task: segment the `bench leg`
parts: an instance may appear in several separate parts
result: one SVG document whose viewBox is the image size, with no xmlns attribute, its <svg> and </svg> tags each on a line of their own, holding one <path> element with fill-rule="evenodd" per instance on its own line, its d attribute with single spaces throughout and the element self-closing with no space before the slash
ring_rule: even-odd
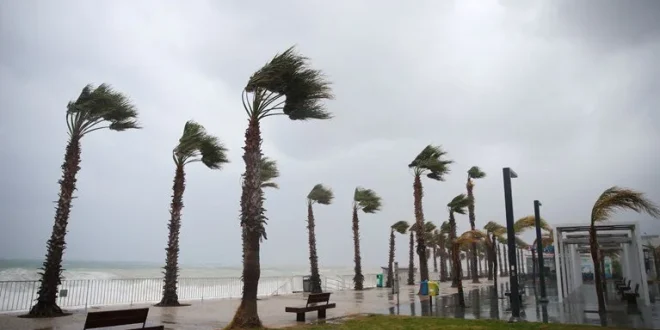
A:
<svg viewBox="0 0 660 330">
<path fill-rule="evenodd" d="M 326 311 L 325 309 L 321 309 L 319 310 L 318 311 L 318 319 L 325 319 L 326 317 Z"/>
<path fill-rule="evenodd" d="M 296 316 L 296 321 L 299 322 L 305 322 L 305 313 L 297 313 Z"/>
</svg>

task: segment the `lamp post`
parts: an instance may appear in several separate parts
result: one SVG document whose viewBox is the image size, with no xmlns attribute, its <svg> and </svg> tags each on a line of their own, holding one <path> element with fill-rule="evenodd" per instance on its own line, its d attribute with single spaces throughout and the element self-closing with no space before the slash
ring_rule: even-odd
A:
<svg viewBox="0 0 660 330">
<path fill-rule="evenodd" d="M 541 295 L 539 302 L 546 303 L 548 302 L 546 291 L 545 277 L 544 270 L 544 256 L 542 239 L 541 232 L 541 223 L 540 210 L 541 202 L 535 199 L 534 204 L 535 223 L 537 246 L 537 250 L 539 274 L 539 279 Z"/>
<path fill-rule="evenodd" d="M 517 174 L 512 169 L 508 168 L 503 168 L 503 176 L 506 214 L 507 232 L 507 239 L 509 266 L 511 308 L 512 314 L 509 322 L 516 322 L 520 321 L 520 299 L 518 283 L 518 278 L 516 248 L 516 244 L 514 226 L 514 220 L 511 183 L 511 178 L 517 178 Z"/>
</svg>

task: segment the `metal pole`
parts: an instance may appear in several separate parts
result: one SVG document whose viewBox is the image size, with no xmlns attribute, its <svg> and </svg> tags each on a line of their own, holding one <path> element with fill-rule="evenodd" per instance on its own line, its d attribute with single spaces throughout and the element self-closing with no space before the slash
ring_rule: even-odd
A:
<svg viewBox="0 0 660 330">
<path fill-rule="evenodd" d="M 510 280 L 510 292 L 512 316 L 509 322 L 516 322 L 520 321 L 520 298 L 519 293 L 517 267 L 516 244 L 514 226 L 514 220 L 512 196 L 511 185 L 512 174 L 515 178 L 515 173 L 509 168 L 503 168 L 503 176 L 506 214 L 507 230 L 507 240 L 509 260 Z"/>
<path fill-rule="evenodd" d="M 540 219 L 541 221 L 540 213 L 540 209 L 541 203 L 537 200 L 535 200 L 534 203 L 535 223 L 537 246 L 538 267 L 541 296 L 539 300 L 541 302 L 548 302 L 546 291 L 546 287 L 544 269 L 544 257 L 542 240 L 541 231 L 541 226 Z"/>
</svg>

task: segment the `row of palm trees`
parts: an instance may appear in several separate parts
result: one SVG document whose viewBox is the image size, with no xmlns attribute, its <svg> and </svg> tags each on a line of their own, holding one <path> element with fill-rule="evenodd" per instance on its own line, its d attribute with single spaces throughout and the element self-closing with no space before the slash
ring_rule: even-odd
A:
<svg viewBox="0 0 660 330">
<path fill-rule="evenodd" d="M 321 71 L 310 68 L 308 59 L 291 48 L 278 54 L 250 76 L 242 92 L 242 102 L 248 121 L 245 137 L 243 160 L 245 164 L 240 202 L 240 218 L 243 260 L 243 290 L 241 302 L 228 329 L 261 327 L 257 306 L 257 290 L 260 277 L 260 243 L 266 239 L 265 188 L 278 188 L 272 180 L 279 175 L 276 164 L 262 154 L 261 121 L 271 117 L 287 116 L 291 120 L 326 120 L 332 117 L 322 102 L 334 98 L 329 83 Z M 97 87 L 86 85 L 76 100 L 68 103 L 66 117 L 69 139 L 66 147 L 54 224 L 42 269 L 37 301 L 28 314 L 32 317 L 50 317 L 64 315 L 56 302 L 57 290 L 62 278 L 62 260 L 65 247 L 65 237 L 81 159 L 81 139 L 94 131 L 106 129 L 120 131 L 140 128 L 137 121 L 138 111 L 126 96 L 103 84 Z M 467 193 L 456 196 L 448 205 L 449 221 L 441 226 L 442 235 L 434 236 L 416 228 L 432 228 L 424 221 L 422 177 L 443 182 L 452 161 L 446 158 L 447 153 L 438 146 L 428 145 L 407 166 L 413 172 L 414 222 L 410 227 L 411 247 L 415 247 L 419 260 L 421 280 L 429 280 L 428 255 L 440 247 L 446 248 L 448 243 L 454 271 L 452 273 L 458 289 L 462 292 L 460 261 L 458 252 L 463 245 L 470 246 L 473 281 L 479 281 L 475 269 L 478 246 L 483 244 L 489 263 L 490 274 L 496 267 L 495 249 L 504 232 L 501 226 L 490 222 L 482 232 L 475 227 L 473 180 L 486 176 L 477 166 L 469 169 L 466 183 Z M 178 244 L 185 187 L 185 166 L 199 161 L 211 169 L 219 169 L 228 162 L 225 148 L 219 139 L 207 133 L 200 124 L 190 121 L 184 125 L 183 133 L 172 153 L 175 169 L 172 202 L 170 206 L 169 234 L 164 271 L 163 297 L 159 306 L 177 306 L 176 281 L 178 274 Z M 608 217 L 616 208 L 627 208 L 657 216 L 660 211 L 639 193 L 614 187 L 603 194 L 592 211 L 592 224 Z M 358 290 L 362 289 L 363 276 L 361 266 L 358 212 L 375 213 L 381 208 L 381 198 L 372 190 L 359 187 L 354 192 L 352 221 L 354 238 L 355 262 L 354 286 Z M 331 204 L 334 195 L 330 189 L 320 184 L 313 187 L 308 196 L 308 228 L 313 291 L 319 291 L 318 259 L 315 243 L 313 204 Z M 455 214 L 467 214 L 472 228 L 459 236 L 456 231 Z M 596 244 L 595 229 L 592 236 L 592 249 Z M 394 231 L 405 232 L 400 224 Z"/>
</svg>

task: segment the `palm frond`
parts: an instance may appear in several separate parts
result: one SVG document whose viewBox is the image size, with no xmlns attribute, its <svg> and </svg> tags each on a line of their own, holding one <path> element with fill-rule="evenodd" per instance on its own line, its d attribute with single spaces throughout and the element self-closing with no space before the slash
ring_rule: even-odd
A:
<svg viewBox="0 0 660 330">
<path fill-rule="evenodd" d="M 461 214 L 466 214 L 467 210 L 467 208 L 470 204 L 469 200 L 465 194 L 460 194 L 456 196 L 447 204 L 449 211 L 454 213 Z"/>
<path fill-rule="evenodd" d="M 326 187 L 322 184 L 316 184 L 313 188 L 308 195 L 307 198 L 312 201 L 320 204 L 329 205 L 332 201 L 334 197 L 332 190 L 328 187 Z"/>
<path fill-rule="evenodd" d="M 451 228 L 451 226 L 449 222 L 447 221 L 445 221 L 441 224 L 440 229 L 441 234 L 448 234 L 450 232 Z"/>
<path fill-rule="evenodd" d="M 285 51 L 277 55 L 269 62 L 251 76 L 245 88 L 245 92 L 254 93 L 264 90 L 277 95 L 287 97 L 281 110 L 293 120 L 322 119 L 330 119 L 331 115 L 321 101 L 334 98 L 329 82 L 321 71 L 309 68 L 309 59 L 297 53 L 293 46 Z M 271 107 L 270 110 L 262 109 L 262 111 L 279 110 L 279 107 Z"/>
<path fill-rule="evenodd" d="M 416 175 L 420 175 L 426 173 L 427 177 L 439 181 L 444 181 L 444 176 L 450 172 L 449 165 L 453 163 L 453 161 L 442 158 L 447 155 L 447 152 L 443 151 L 440 146 L 427 145 L 407 167 L 414 169 Z"/>
<path fill-rule="evenodd" d="M 630 189 L 614 186 L 604 191 L 597 200 L 593 207 L 591 215 L 591 222 L 593 223 L 606 220 L 615 212 L 619 210 L 632 210 L 638 213 L 646 213 L 655 218 L 660 218 L 660 208 L 653 202 L 645 197 L 644 193 Z"/>
<path fill-rule="evenodd" d="M 486 173 L 481 170 L 478 166 L 472 166 L 468 171 L 468 177 L 472 179 L 477 179 L 484 178 L 486 175 Z"/>
<path fill-rule="evenodd" d="M 428 233 L 431 233 L 437 228 L 436 225 L 429 221 L 428 221 L 424 223 L 424 231 Z"/>
<path fill-rule="evenodd" d="M 190 120 L 185 123 L 183 133 L 178 144 L 173 150 L 173 154 L 175 161 L 185 165 L 194 162 L 201 162 L 209 168 L 214 169 L 220 169 L 222 165 L 229 162 L 227 155 L 227 148 L 220 142 L 218 138 L 207 133 L 204 127 L 194 121 Z"/>
<path fill-rule="evenodd" d="M 484 226 L 484 229 L 488 232 L 492 233 L 497 236 L 505 235 L 506 231 L 506 227 L 503 226 L 495 222 L 491 221 Z"/>
<path fill-rule="evenodd" d="M 394 230 L 394 231 L 399 233 L 400 234 L 404 234 L 408 230 L 409 226 L 408 222 L 404 221 L 399 221 L 395 223 L 390 227 Z"/>
<path fill-rule="evenodd" d="M 514 231 L 516 234 L 520 234 L 528 229 L 535 228 L 535 215 L 529 215 L 524 217 L 523 217 L 514 222 Z M 552 228 L 548 224 L 542 217 L 540 220 L 540 225 L 543 230 L 548 232 L 552 232 Z"/>
<path fill-rule="evenodd" d="M 463 233 L 458 237 L 456 239 L 456 243 L 464 246 L 470 244 L 479 242 L 483 240 L 487 237 L 486 233 L 483 232 L 479 230 L 470 230 Z"/>
<path fill-rule="evenodd" d="M 381 197 L 373 190 L 360 187 L 356 187 L 354 194 L 354 202 L 363 212 L 368 213 L 375 213 L 381 209 Z"/>
<path fill-rule="evenodd" d="M 137 120 L 138 112 L 136 108 L 128 98 L 124 94 L 115 91 L 107 84 L 102 84 L 95 88 L 91 84 L 84 87 L 76 101 L 69 102 L 67 109 L 67 123 L 70 134 L 79 134 L 83 135 L 96 130 L 106 128 L 117 131 L 123 131 L 129 129 L 140 129 Z M 107 126 L 98 126 L 103 124 Z"/>
<path fill-rule="evenodd" d="M 279 177 L 280 173 L 276 161 L 268 157 L 262 157 L 260 165 L 260 179 L 262 183 L 261 186 L 263 188 L 272 188 L 279 189 L 279 185 L 275 182 L 273 180 Z"/>
</svg>

